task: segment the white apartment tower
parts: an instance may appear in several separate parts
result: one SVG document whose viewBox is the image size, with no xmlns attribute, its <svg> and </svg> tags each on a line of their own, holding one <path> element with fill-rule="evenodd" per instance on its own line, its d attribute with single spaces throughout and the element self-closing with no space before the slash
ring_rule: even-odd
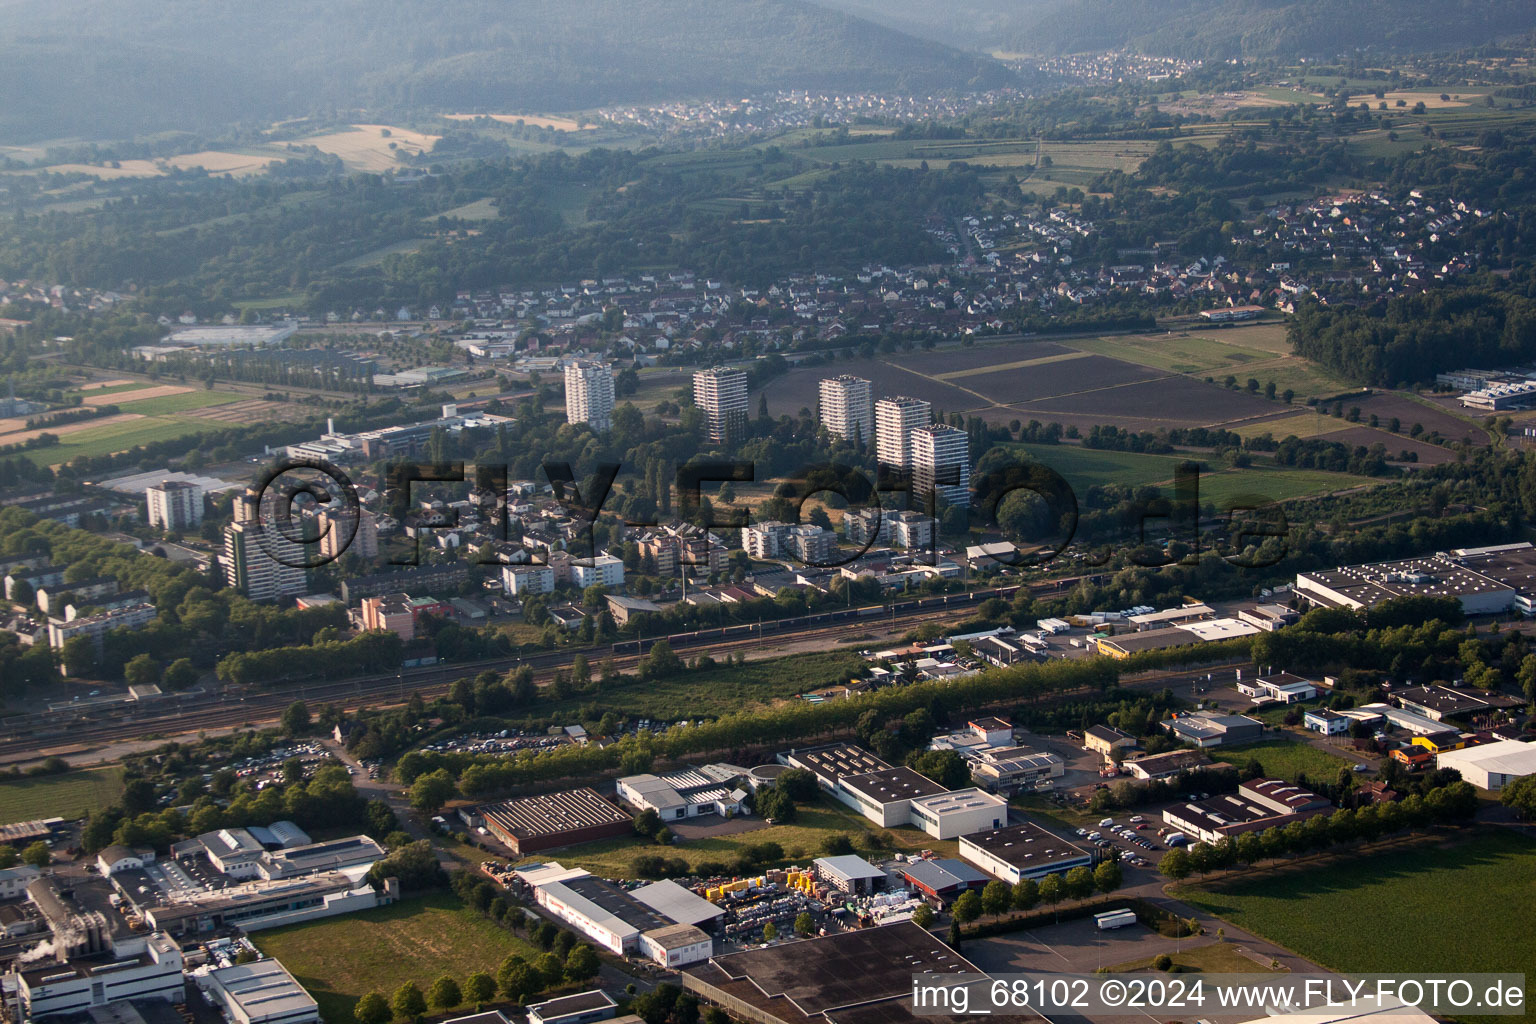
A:
<svg viewBox="0 0 1536 1024">
<path fill-rule="evenodd" d="M 198 526 L 203 518 L 203 489 L 195 483 L 176 480 L 165 480 L 146 489 L 149 525 L 167 531 L 182 530 Z"/>
<path fill-rule="evenodd" d="M 850 375 L 820 380 L 819 389 L 819 413 L 821 421 L 828 431 L 844 440 L 868 444 L 873 441 L 874 412 L 871 381 Z"/>
<path fill-rule="evenodd" d="M 614 404 L 614 379 L 611 366 L 599 360 L 576 360 L 567 364 L 564 373 L 567 422 L 573 424 L 584 423 L 599 432 L 611 429 Z"/>
<path fill-rule="evenodd" d="M 252 601 L 274 600 L 280 597 L 305 593 L 308 586 L 308 573 L 303 564 L 288 565 L 273 558 L 266 550 L 259 535 L 265 524 L 253 519 L 228 524 L 225 529 L 224 567 L 228 586 L 239 590 Z M 282 553 L 290 549 L 298 552 L 298 557 L 289 557 L 289 561 L 299 561 L 314 554 L 301 545 L 284 540 L 276 527 L 271 527 L 278 536 L 272 537 L 274 549 Z"/>
<path fill-rule="evenodd" d="M 912 467 L 914 487 L 918 500 L 927 503 L 929 493 L 934 493 L 950 505 L 966 509 L 970 505 L 969 491 L 969 439 L 966 431 L 946 425 L 935 424 L 914 429 L 911 436 Z"/>
<path fill-rule="evenodd" d="M 879 399 L 874 406 L 876 453 L 879 464 L 895 469 L 909 470 L 913 468 L 912 435 L 915 430 L 930 424 L 931 410 L 928 401 L 904 396 Z"/>
<path fill-rule="evenodd" d="M 693 374 L 694 402 L 704 412 L 707 424 L 708 440 L 717 444 L 741 437 L 747 420 L 748 404 L 748 376 L 743 370 L 723 367 L 716 367 Z"/>
</svg>

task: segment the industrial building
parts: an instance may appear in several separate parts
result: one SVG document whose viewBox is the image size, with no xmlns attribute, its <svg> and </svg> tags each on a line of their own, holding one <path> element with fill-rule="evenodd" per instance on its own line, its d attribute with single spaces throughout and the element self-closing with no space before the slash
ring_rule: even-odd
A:
<svg viewBox="0 0 1536 1024">
<path fill-rule="evenodd" d="M 1197 751 L 1185 750 L 1176 750 L 1124 761 L 1121 765 L 1134 777 L 1143 781 L 1148 781 L 1172 777 L 1184 771 L 1217 767 L 1210 757 Z"/>
<path fill-rule="evenodd" d="M 676 967 L 708 958 L 713 952 L 713 938 L 691 920 L 713 923 L 714 918 L 702 915 L 693 901 L 683 900 L 670 890 L 647 893 L 649 901 L 580 869 L 566 869 L 553 863 L 518 870 L 517 875 L 533 888 L 536 903 L 598 945 L 618 955 L 638 953 L 666 966 Z M 675 913 L 684 920 L 673 919 L 668 912 Z"/>
<path fill-rule="evenodd" d="M 836 791 L 838 781 L 844 777 L 859 775 L 890 768 L 888 764 L 873 754 L 847 743 L 836 743 L 823 746 L 792 750 L 776 755 L 779 763 L 809 771 L 816 777 L 820 788 L 830 794 Z"/>
<path fill-rule="evenodd" d="M 1223 714 L 1217 711 L 1197 711 L 1178 715 L 1161 723 L 1163 728 L 1177 739 L 1203 748 L 1238 745 L 1257 741 L 1261 738 L 1264 726 L 1262 722 L 1242 715 Z"/>
<path fill-rule="evenodd" d="M 911 1002 L 914 975 L 982 974 L 981 970 L 918 925 L 905 921 L 871 928 L 837 932 L 821 937 L 717 956 L 682 971 L 683 989 L 743 1020 L 761 1024 L 912 1024 L 947 1019 L 916 1015 Z"/>
<path fill-rule="evenodd" d="M 839 779 L 833 795 L 842 802 L 859 812 L 880 827 L 891 827 L 909 824 L 911 816 L 910 804 L 913 799 L 947 792 L 944 787 L 907 767 L 883 769 Z"/>
<path fill-rule="evenodd" d="M 1013 885 L 1025 878 L 1037 879 L 1053 873 L 1063 874 L 1076 867 L 1091 867 L 1094 862 L 1092 854 L 1031 821 L 984 831 L 960 837 L 959 856 L 990 874 Z"/>
<path fill-rule="evenodd" d="M 632 897 L 676 924 L 692 925 L 713 933 L 726 913 L 724 909 L 671 880 L 661 880 L 630 891 Z"/>
<path fill-rule="evenodd" d="M 738 769 L 719 765 L 706 765 L 698 769 L 688 769 L 662 775 L 646 774 L 624 777 L 617 780 L 617 794 L 622 801 L 639 811 L 653 810 L 666 822 L 709 814 L 727 815 L 739 812 L 747 792 L 734 784 L 740 773 Z"/>
<path fill-rule="evenodd" d="M 1385 703 L 1375 702 L 1341 712 L 1352 718 L 1357 714 L 1377 715 L 1388 725 L 1395 729 L 1401 730 L 1415 736 L 1438 737 L 1458 734 L 1460 730 L 1456 726 L 1434 720 L 1409 710 L 1393 707 Z"/>
<path fill-rule="evenodd" d="M 1163 814 L 1164 821 L 1176 829 L 1209 843 L 1215 843 L 1225 837 L 1277 827 L 1310 817 L 1329 808 L 1329 801 L 1308 790 L 1279 779 L 1256 779 L 1241 783 L 1236 794 L 1223 794 L 1204 801 L 1178 804 L 1166 809 Z"/>
<path fill-rule="evenodd" d="M 632 818 L 589 787 L 512 799 L 482 806 L 473 813 L 494 835 L 519 855 L 606 838 L 628 835 L 632 830 Z"/>
<path fill-rule="evenodd" d="M 1361 609 L 1404 595 L 1456 598 L 1467 615 L 1495 614 L 1517 609 L 1527 615 L 1536 609 L 1536 549 L 1529 543 L 1522 543 L 1450 550 L 1423 557 L 1387 562 L 1340 567 L 1336 569 L 1298 574 L 1294 583 L 1297 596 L 1313 606 Z"/>
<path fill-rule="evenodd" d="M 1303 716 L 1303 724 L 1306 729 L 1326 735 L 1335 735 L 1347 732 L 1351 726 L 1351 718 L 1326 708 L 1319 708 L 1306 711 Z"/>
<path fill-rule="evenodd" d="M 1402 708 L 1438 722 L 1451 718 L 1466 717 L 1524 706 L 1525 701 L 1491 692 L 1460 690 L 1440 685 L 1427 685 L 1395 691 L 1392 696 Z"/>
<path fill-rule="evenodd" d="M 1056 754 L 1024 747 L 1009 746 L 982 749 L 969 759 L 973 780 L 987 790 L 1001 794 L 1048 790 L 1065 774 L 1065 761 Z"/>
<path fill-rule="evenodd" d="M 969 788 L 912 799 L 909 804 L 911 824 L 936 839 L 952 839 L 971 832 L 1000 827 L 1008 821 L 1008 800 L 976 788 Z"/>
<path fill-rule="evenodd" d="M 813 862 L 812 869 L 817 878 L 838 891 L 850 895 L 863 895 L 884 890 L 889 878 L 885 872 L 857 855 L 847 854 L 820 858 Z"/>
<path fill-rule="evenodd" d="M 166 935 L 158 933 L 147 935 L 119 935 L 106 950 L 94 955 L 43 962 L 16 970 L 16 994 L 25 1020 L 38 1020 L 60 1015 L 75 1014 L 131 1000 L 159 1000 L 180 1005 L 186 1001 L 182 953 L 178 944 Z"/>
<path fill-rule="evenodd" d="M 1497 791 L 1516 779 L 1536 773 L 1536 744 L 1513 740 L 1503 740 L 1495 742 L 1441 753 L 1436 756 L 1436 767 L 1456 769 L 1465 781 L 1484 790 Z"/>
<path fill-rule="evenodd" d="M 901 869 L 903 879 L 910 888 L 947 905 L 965 892 L 983 888 L 990 879 L 963 861 L 952 858 L 934 858 L 910 863 Z"/>
<path fill-rule="evenodd" d="M 530 1005 L 527 1009 L 529 1024 L 588 1024 L 613 1018 L 617 1009 L 615 1001 L 600 989 L 564 996 Z"/>
<path fill-rule="evenodd" d="M 212 1004 L 222 1010 L 231 1024 L 314 1024 L 320 1020 L 317 1002 L 277 960 L 265 959 L 254 962 L 215 969 L 195 976 L 197 985 Z"/>
<path fill-rule="evenodd" d="M 1100 754 L 1106 762 L 1113 760 L 1113 754 L 1117 749 L 1123 753 L 1137 747 L 1139 743 L 1136 737 L 1117 728 L 1106 725 L 1094 725 L 1084 731 L 1084 748 Z"/>
</svg>

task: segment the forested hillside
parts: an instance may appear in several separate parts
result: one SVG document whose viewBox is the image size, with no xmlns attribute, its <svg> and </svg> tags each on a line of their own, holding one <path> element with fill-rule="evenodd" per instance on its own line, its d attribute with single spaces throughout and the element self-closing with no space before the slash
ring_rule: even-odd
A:
<svg viewBox="0 0 1536 1024">
<path fill-rule="evenodd" d="M 613 102 L 736 95 L 781 88 L 931 92 L 998 86 L 1010 78 L 1001 65 L 798 0 L 566 0 L 558 4 L 528 0 L 426 0 L 238 3 L 234 0 L 0 0 L 0 140 L 74 136 L 122 138 L 134 133 L 353 109 L 527 111 L 575 109 Z"/>
<path fill-rule="evenodd" d="M 1536 6 L 1522 0 L 1119 0 L 1028 0 L 1005 4 L 995 0 L 956 0 L 952 4 L 934 5 L 908 0 L 819 0 L 829 7 L 854 13 L 928 37 L 979 50 L 1050 54 L 1119 49 L 1154 55 L 1209 58 L 1241 56 L 1330 57 L 1356 50 L 1438 50 L 1482 44 L 1536 30 Z"/>
</svg>

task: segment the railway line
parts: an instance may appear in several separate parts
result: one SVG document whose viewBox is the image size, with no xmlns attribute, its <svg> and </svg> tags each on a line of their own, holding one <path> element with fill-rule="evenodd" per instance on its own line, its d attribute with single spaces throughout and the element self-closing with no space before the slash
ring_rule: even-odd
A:
<svg viewBox="0 0 1536 1024">
<path fill-rule="evenodd" d="M 334 702 L 348 712 L 399 703 L 415 692 L 428 699 L 445 694 L 454 680 L 486 671 L 505 672 L 526 665 L 534 669 L 537 682 L 547 682 L 556 669 L 568 667 L 577 654 L 599 659 L 611 656 L 619 669 L 630 669 L 661 639 L 692 653 L 732 654 L 738 651 L 795 645 L 822 640 L 833 643 L 846 637 L 853 626 L 907 628 L 947 618 L 999 593 L 992 589 L 976 595 L 939 595 L 956 599 L 949 602 L 929 598 L 864 609 L 838 610 L 783 620 L 678 633 L 603 646 L 538 652 L 528 655 L 404 669 L 392 674 L 334 681 L 287 684 L 274 689 L 223 694 L 211 702 L 172 697 L 149 713 L 135 714 L 135 706 L 64 716 L 54 714 L 29 716 L 29 721 L 9 723 L 0 738 L 0 760 L 14 760 L 62 745 L 87 747 L 153 736 L 172 737 L 275 720 L 295 699 L 314 705 Z"/>
</svg>

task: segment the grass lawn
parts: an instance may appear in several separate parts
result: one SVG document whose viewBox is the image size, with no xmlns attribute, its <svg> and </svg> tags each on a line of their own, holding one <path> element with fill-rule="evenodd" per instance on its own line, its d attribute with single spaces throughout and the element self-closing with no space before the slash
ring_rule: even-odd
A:
<svg viewBox="0 0 1536 1024">
<path fill-rule="evenodd" d="M 1247 379 L 1241 371 L 1246 363 L 1273 360 L 1273 353 L 1223 342 L 1205 333 L 1190 334 L 1125 335 L 1083 340 L 1064 340 L 1063 343 L 1073 348 L 1124 361 L 1177 373 L 1214 375 L 1219 380 L 1228 373 Z"/>
<path fill-rule="evenodd" d="M 831 651 L 764 660 L 686 673 L 658 681 L 632 681 L 603 689 L 601 705 L 617 713 L 670 721 L 693 717 L 722 715 L 752 704 L 764 704 L 853 678 L 866 662 L 851 651 Z M 590 697 L 580 697 L 553 706 L 550 713 L 569 712 L 592 702 Z M 681 656 L 690 657 L 685 648 Z"/>
<path fill-rule="evenodd" d="M 58 775 L 25 778 L 0 782 L 0 825 L 58 816 L 73 819 L 114 803 L 121 795 L 124 788 L 122 767 L 114 766 L 100 769 L 73 771 Z"/>
<path fill-rule="evenodd" d="M 799 806 L 794 823 L 775 825 L 729 835 L 678 842 L 664 849 L 638 837 L 606 840 L 542 854 L 537 859 L 554 859 L 569 867 L 580 867 L 604 877 L 632 877 L 631 864 L 641 854 L 653 853 L 687 860 L 691 866 L 706 860 L 731 862 L 745 847 L 770 841 L 778 843 L 786 852 L 782 863 L 805 865 L 822 854 L 820 843 L 832 834 L 848 834 L 857 850 L 865 850 L 864 836 L 879 830 L 868 820 L 829 798 L 819 797 L 816 803 Z M 958 856 L 958 843 L 953 840 L 937 840 L 910 827 L 885 830 L 893 837 L 896 852 L 934 850 L 944 857 Z"/>
<path fill-rule="evenodd" d="M 1256 465 L 1242 469 L 1229 469 L 1212 472 L 1202 471 L 1200 479 L 1200 502 L 1212 502 L 1220 509 L 1233 507 L 1237 498 L 1254 494 L 1275 503 L 1362 486 L 1374 486 L 1383 481 L 1374 478 L 1318 470 Z"/>
<path fill-rule="evenodd" d="M 61 436 L 59 445 L 29 450 L 24 454 L 37 465 L 49 466 L 68 462 L 79 456 L 99 456 L 128 450 L 140 445 L 168 440 L 206 429 L 207 425 L 175 417 L 147 416 L 141 419 L 124 421 Z"/>
<path fill-rule="evenodd" d="M 1269 968 L 1238 953 L 1230 943 L 1216 942 L 1207 945 L 1184 950 L 1170 955 L 1174 965 L 1169 973 L 1252 973 L 1265 971 Z M 1153 970 L 1152 963 L 1154 958 L 1149 957 L 1116 965 L 1105 969 L 1110 973 L 1123 973 Z"/>
<path fill-rule="evenodd" d="M 1190 458 L 1186 456 L 1098 450 L 1072 445 L 1047 445 L 1015 443 L 1005 446 L 1012 450 L 1021 451 L 1063 476 L 1079 494 L 1093 486 L 1116 484 L 1133 487 L 1172 481 L 1177 466 Z"/>
<path fill-rule="evenodd" d="M 1276 740 L 1235 747 L 1218 747 L 1209 752 L 1213 760 L 1242 766 L 1251 758 L 1256 758 L 1264 767 L 1266 776 L 1295 781 L 1298 775 L 1303 773 L 1310 779 L 1334 782 L 1340 768 L 1349 766 L 1352 762 L 1325 752 L 1307 743 Z"/>
<path fill-rule="evenodd" d="M 1521 971 L 1536 963 L 1536 935 L 1525 912 L 1536 889 L 1536 842 L 1506 830 L 1487 830 L 1464 841 L 1441 846 L 1421 846 L 1333 862 L 1324 870 L 1303 866 L 1290 870 L 1269 870 L 1220 889 L 1178 888 L 1173 895 L 1294 951 L 1332 970 L 1355 972 L 1430 972 Z M 1443 920 L 1448 909 L 1468 927 L 1414 927 L 1407 923 Z"/>
<path fill-rule="evenodd" d="M 154 416 L 172 414 L 205 408 L 243 400 L 249 400 L 250 396 L 210 390 L 201 390 L 143 399 L 135 401 L 131 396 L 126 396 L 115 403 L 125 412 Z"/>
<path fill-rule="evenodd" d="M 413 980 L 425 991 L 436 978 L 448 974 L 462 985 L 467 976 L 480 970 L 493 974 L 501 961 L 514 952 L 531 960 L 541 952 L 536 947 L 463 906 L 453 894 L 444 892 L 404 900 L 391 906 L 254 934 L 253 938 L 261 952 L 280 961 L 317 1000 L 322 1018 L 331 1022 L 350 1022 L 352 1008 L 361 996 L 373 990 L 387 997 L 402 984 Z"/>
</svg>

